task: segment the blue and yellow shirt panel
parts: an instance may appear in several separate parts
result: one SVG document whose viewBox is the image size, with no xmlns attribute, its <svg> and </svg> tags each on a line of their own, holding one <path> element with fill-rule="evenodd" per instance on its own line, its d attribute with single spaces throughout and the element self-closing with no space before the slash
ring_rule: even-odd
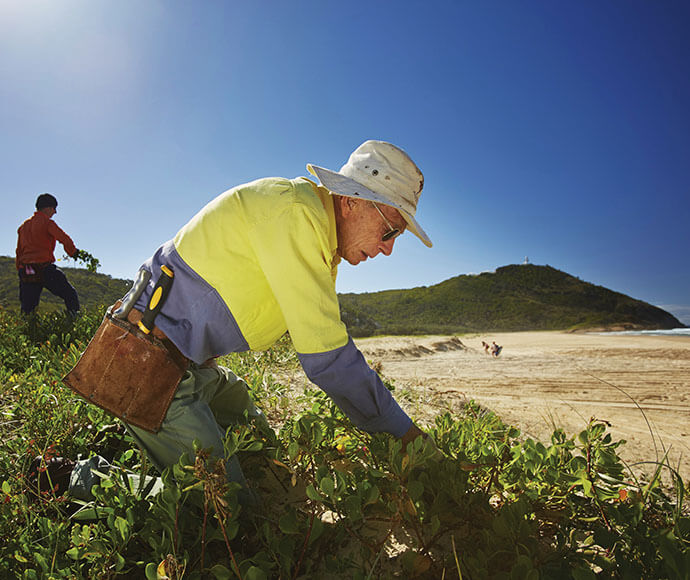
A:
<svg viewBox="0 0 690 580">
<path fill-rule="evenodd" d="M 211 202 L 177 233 L 173 241 L 179 256 L 197 273 L 214 288 L 232 313 L 251 350 L 268 349 L 288 328 L 296 350 L 303 353 L 321 352 L 342 346 L 347 342 L 347 332 L 341 320 L 335 287 L 338 259 L 333 200 L 326 190 L 305 179 L 290 180 L 277 178 L 269 178 L 256 181 L 224 193 Z"/>
<path fill-rule="evenodd" d="M 169 296 L 155 322 L 186 356 L 198 363 L 213 357 L 244 350 L 261 350 L 269 347 L 287 330 L 308 377 L 332 398 L 357 426 L 369 431 L 386 431 L 401 437 L 412 422 L 398 405 L 351 340 L 340 317 L 335 281 L 339 261 L 333 199 L 327 190 L 306 179 L 265 178 L 231 189 L 211 201 L 142 266 L 153 273 L 149 287 L 136 306 L 143 310 L 163 264 L 173 269 L 175 277 Z"/>
</svg>

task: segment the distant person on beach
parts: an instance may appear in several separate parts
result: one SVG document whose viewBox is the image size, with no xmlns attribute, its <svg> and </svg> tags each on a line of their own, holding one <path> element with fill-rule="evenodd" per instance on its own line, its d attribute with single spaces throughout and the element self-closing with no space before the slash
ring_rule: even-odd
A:
<svg viewBox="0 0 690 580">
<path fill-rule="evenodd" d="M 118 361 L 118 368 L 106 367 L 113 347 L 94 338 L 79 363 L 66 379 L 71 388 L 88 398 L 106 372 L 141 382 L 133 386 L 125 380 L 106 385 L 110 398 L 128 404 L 127 410 L 94 401 L 124 420 L 128 431 L 160 471 L 176 463 L 185 451 L 193 462 L 195 439 L 216 458 L 222 458 L 225 431 L 248 417 L 261 429 L 271 429 L 249 395 L 247 384 L 229 369 L 216 364 L 215 358 L 232 352 L 267 349 L 287 331 L 307 376 L 331 397 L 353 424 L 368 432 L 387 432 L 406 444 L 419 437 L 434 443 L 412 422 L 355 345 L 341 319 L 335 284 L 338 264 L 343 260 L 354 266 L 380 254 L 391 255 L 396 238 L 408 229 L 430 248 L 432 243 L 414 217 L 424 181 L 422 173 L 404 150 L 384 141 L 367 141 L 357 148 L 338 172 L 307 164 L 314 179 L 269 177 L 234 187 L 212 200 L 142 265 L 138 280 L 119 306 L 111 308 L 96 336 L 111 325 L 117 326 L 117 338 L 131 336 L 131 359 Z M 228 480 L 247 485 L 235 454 L 225 463 Z M 159 310 L 154 324 L 145 322 L 152 301 Z M 174 362 L 152 366 L 150 360 L 166 358 Z M 143 393 L 141 402 L 130 397 L 134 391 Z M 82 361 L 90 372 L 79 375 Z"/>
<path fill-rule="evenodd" d="M 495 357 L 499 356 L 501 352 L 503 347 L 498 345 L 495 341 L 492 341 L 491 349 L 491 355 Z"/>
<path fill-rule="evenodd" d="M 483 341 L 482 340 L 482 345 L 484 349 L 484 351 L 488 356 L 490 353 L 490 349 L 491 347 L 487 342 Z"/>
<path fill-rule="evenodd" d="M 26 220 L 18 229 L 18 239 L 15 262 L 19 277 L 19 288 L 21 311 L 25 314 L 31 314 L 38 306 L 43 288 L 47 289 L 53 294 L 63 299 L 69 313 L 75 317 L 80 308 L 78 296 L 75 289 L 68 281 L 64 273 L 54 265 L 55 259 L 54 252 L 56 241 L 60 241 L 69 257 L 75 257 L 78 251 L 72 240 L 51 218 L 57 213 L 57 199 L 49 193 L 42 193 L 36 200 L 36 210 L 32 217 Z"/>
</svg>

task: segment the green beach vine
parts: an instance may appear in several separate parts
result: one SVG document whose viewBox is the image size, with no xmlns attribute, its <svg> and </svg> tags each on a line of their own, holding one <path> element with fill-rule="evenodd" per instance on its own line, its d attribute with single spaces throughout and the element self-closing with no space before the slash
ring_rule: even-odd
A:
<svg viewBox="0 0 690 580">
<path fill-rule="evenodd" d="M 56 313 L 38 316 L 37 329 L 29 336 L 24 318 L 0 309 L 0 528 L 0 578 L 240 578 L 245 579 L 352 578 L 573 579 L 656 578 L 683 579 L 690 577 L 690 522 L 685 505 L 685 482 L 675 473 L 673 489 L 662 488 L 659 473 L 664 463 L 654 464 L 647 479 L 636 478 L 617 455 L 624 442 L 612 440 L 605 418 L 592 418 L 575 435 L 556 428 L 548 441 L 535 441 L 471 401 L 460 414 L 441 413 L 427 429 L 442 455 L 419 440 L 405 449 L 389 436 L 368 434 L 355 429 L 324 394 L 312 388 L 289 389 L 278 377 L 297 366 L 297 357 L 286 339 L 267 352 L 232 355 L 225 362 L 245 378 L 277 432 L 269 434 L 250 422 L 238 425 L 226 435 L 226 455 L 237 455 L 262 505 L 249 511 L 240 505 L 237 485 L 225 483 L 223 465 L 209 462 L 203 449 L 159 476 L 110 416 L 75 396 L 60 383 L 99 324 L 103 310 L 85 311 L 77 321 Z M 29 494 L 24 475 L 35 455 L 85 457 L 97 453 L 107 458 L 114 467 L 94 491 L 95 501 L 78 502 L 44 489 Z"/>
</svg>

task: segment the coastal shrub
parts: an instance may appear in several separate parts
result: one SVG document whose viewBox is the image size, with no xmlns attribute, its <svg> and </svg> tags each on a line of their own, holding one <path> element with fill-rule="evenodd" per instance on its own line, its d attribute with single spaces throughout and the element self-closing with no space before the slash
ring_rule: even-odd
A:
<svg viewBox="0 0 690 580">
<path fill-rule="evenodd" d="M 241 353 L 223 360 L 249 383 L 253 395 L 278 430 L 272 435 L 249 423 L 228 430 L 225 443 L 227 456 L 236 454 L 263 503 L 253 510 L 241 507 L 238 485 L 225 483 L 224 465 L 210 462 L 203 449 L 159 475 L 110 416 L 73 395 L 59 380 L 75 362 L 100 319 L 103 311 L 88 312 L 75 322 L 38 316 L 35 328 L 28 328 L 26 320 L 0 310 L 0 437 L 0 578 L 156 578 L 161 571 L 171 578 L 241 578 L 249 580 L 275 578 L 540 578 L 544 579 L 685 578 L 690 577 L 690 520 L 684 510 L 684 483 L 677 477 L 674 490 L 662 489 L 658 473 L 648 481 L 636 480 L 617 454 L 624 442 L 612 440 L 604 421 L 592 417 L 576 435 L 556 429 L 548 442 L 530 439 L 489 411 L 470 401 L 459 415 L 441 414 L 426 428 L 441 453 L 420 439 L 405 449 L 387 434 L 370 435 L 355 428 L 320 390 L 305 386 L 288 389 L 281 377 L 289 375 L 299 364 L 287 338 L 265 353 Z M 25 471 L 35 455 L 87 456 L 96 453 L 109 457 L 114 468 L 94 491 L 94 502 L 75 502 L 42 489 L 37 497 L 26 492 Z"/>
</svg>

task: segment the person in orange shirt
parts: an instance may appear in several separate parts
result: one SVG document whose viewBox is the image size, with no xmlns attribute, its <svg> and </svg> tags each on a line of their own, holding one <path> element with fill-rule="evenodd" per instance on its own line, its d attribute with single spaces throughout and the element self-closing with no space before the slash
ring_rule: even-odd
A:
<svg viewBox="0 0 690 580">
<path fill-rule="evenodd" d="M 78 252 L 73 241 L 51 218 L 56 214 L 58 202 L 54 196 L 44 192 L 36 199 L 36 212 L 18 228 L 18 241 L 15 261 L 19 276 L 21 310 L 25 314 L 30 314 L 38 305 L 43 288 L 47 288 L 53 294 L 63 299 L 69 313 L 75 317 L 80 308 L 77 292 L 60 269 L 55 266 L 54 252 L 56 241 L 60 241 L 69 257 L 75 257 Z"/>
</svg>

